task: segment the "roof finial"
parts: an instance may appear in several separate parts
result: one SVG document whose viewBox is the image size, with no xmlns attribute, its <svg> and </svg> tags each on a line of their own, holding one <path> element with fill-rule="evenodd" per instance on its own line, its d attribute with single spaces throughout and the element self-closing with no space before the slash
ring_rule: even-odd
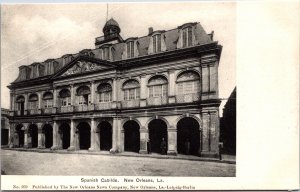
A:
<svg viewBox="0 0 300 192">
<path fill-rule="evenodd" d="M 107 4 L 107 8 L 106 19 L 106 23 L 108 20 L 108 2 Z"/>
</svg>

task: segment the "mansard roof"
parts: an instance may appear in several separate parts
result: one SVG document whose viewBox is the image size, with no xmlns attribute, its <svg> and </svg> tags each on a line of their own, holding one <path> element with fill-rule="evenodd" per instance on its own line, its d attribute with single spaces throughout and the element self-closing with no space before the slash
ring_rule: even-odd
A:
<svg viewBox="0 0 300 192">
<path fill-rule="evenodd" d="M 147 56 L 151 38 L 154 33 L 159 32 L 165 39 L 166 51 L 164 52 L 178 50 L 184 48 L 177 48 L 177 44 L 180 35 L 180 31 L 183 27 L 190 26 L 194 26 L 194 34 L 196 42 L 194 46 L 202 45 L 212 43 L 214 42 L 211 37 L 211 35 L 206 33 L 202 26 L 198 23 L 186 23 L 174 29 L 168 30 L 167 31 L 161 30 L 157 30 L 151 33 L 146 36 L 136 38 L 131 37 L 127 39 L 134 39 L 138 45 L 137 49 L 139 54 L 133 58 L 125 60 L 138 59 L 140 57 Z M 55 74 L 62 69 L 75 58 L 86 53 L 92 53 L 86 55 L 98 59 L 102 59 L 102 45 L 98 48 L 94 49 L 84 49 L 75 54 L 66 54 L 59 58 L 53 59 L 48 59 L 43 62 L 37 63 L 37 65 L 46 66 L 49 62 L 53 62 L 53 70 L 47 73 L 41 72 L 37 75 L 30 75 L 31 71 L 35 70 L 33 64 L 23 67 L 25 66 L 20 67 L 19 77 L 13 83 L 33 79 L 40 78 Z M 122 56 L 126 46 L 126 42 L 127 41 L 113 44 L 106 44 L 113 49 L 112 55 L 112 59 L 106 62 L 115 63 L 119 63 L 118 61 L 124 60 Z M 41 67 L 43 68 L 39 70 L 46 70 L 46 67 Z M 151 54 L 152 55 L 161 54 L 159 53 Z M 69 60 L 65 60 L 69 58 Z"/>
</svg>

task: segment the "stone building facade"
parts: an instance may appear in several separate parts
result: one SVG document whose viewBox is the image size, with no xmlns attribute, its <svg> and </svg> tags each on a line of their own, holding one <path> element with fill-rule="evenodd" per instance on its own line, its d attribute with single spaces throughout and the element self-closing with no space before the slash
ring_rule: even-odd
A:
<svg viewBox="0 0 300 192">
<path fill-rule="evenodd" d="M 104 35 L 95 39 L 95 49 L 85 49 L 76 54 L 68 54 L 56 59 L 49 59 L 43 62 L 19 67 L 19 77 L 9 85 L 11 101 L 11 147 L 48 148 L 55 150 L 59 149 L 68 150 L 85 150 L 94 151 L 107 150 L 113 153 L 117 152 L 130 151 L 141 153 L 147 153 L 147 143 L 149 139 L 152 152 L 159 152 L 162 139 L 167 141 L 167 154 L 184 153 L 186 141 L 190 142 L 190 153 L 195 155 L 208 156 L 214 156 L 218 155 L 219 129 L 219 110 L 220 100 L 218 96 L 218 66 L 222 48 L 213 38 L 213 33 L 207 34 L 199 23 L 187 23 L 170 30 L 155 30 L 149 27 L 149 32 L 146 36 L 123 39 L 120 34 L 121 29 L 115 19 L 109 19 L 103 29 Z"/>
<path fill-rule="evenodd" d="M 9 122 L 9 109 L 1 108 L 1 146 L 7 146 L 9 143 L 10 125 Z"/>
</svg>

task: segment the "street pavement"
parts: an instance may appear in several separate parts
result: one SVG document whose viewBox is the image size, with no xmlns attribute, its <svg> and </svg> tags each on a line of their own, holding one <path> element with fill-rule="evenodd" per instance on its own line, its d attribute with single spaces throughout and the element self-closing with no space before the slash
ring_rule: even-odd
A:
<svg viewBox="0 0 300 192">
<path fill-rule="evenodd" d="M 186 160 L 187 159 L 166 159 L 145 157 L 133 156 L 124 156 L 108 154 L 91 155 L 87 152 L 77 153 L 50 153 L 46 152 L 42 153 L 29 151 L 1 150 L 1 170 L 8 175 L 51 175 L 55 176 L 59 175 L 74 176 L 84 175 L 101 176 L 195 176 L 218 177 L 234 177 L 236 169 L 235 164 L 222 162 Z"/>
</svg>

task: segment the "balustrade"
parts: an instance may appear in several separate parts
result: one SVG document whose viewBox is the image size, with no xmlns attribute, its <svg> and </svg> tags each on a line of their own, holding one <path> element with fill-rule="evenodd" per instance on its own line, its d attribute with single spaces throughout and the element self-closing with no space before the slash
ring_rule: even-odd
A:
<svg viewBox="0 0 300 192">
<path fill-rule="evenodd" d="M 176 102 L 179 103 L 185 103 L 196 102 L 200 100 L 200 94 L 198 93 L 193 93 L 189 94 L 186 94 L 176 95 Z"/>
<path fill-rule="evenodd" d="M 138 99 L 134 100 L 130 100 L 122 101 L 121 104 L 122 108 L 128 108 L 139 107 L 140 105 L 140 100 Z"/>
<path fill-rule="evenodd" d="M 163 105 L 167 104 L 168 98 L 167 100 L 167 96 L 163 96 L 161 97 L 151 97 L 147 99 L 147 103 L 149 106 L 153 105 L 157 106 L 155 105 Z"/>
<path fill-rule="evenodd" d="M 64 106 L 60 107 L 60 108 L 59 112 L 62 113 L 64 113 L 73 112 L 74 108 L 73 106 Z"/>
<path fill-rule="evenodd" d="M 112 102 L 105 102 L 101 103 L 96 103 L 95 106 L 95 110 L 99 110 L 110 109 L 112 108 Z"/>
</svg>

